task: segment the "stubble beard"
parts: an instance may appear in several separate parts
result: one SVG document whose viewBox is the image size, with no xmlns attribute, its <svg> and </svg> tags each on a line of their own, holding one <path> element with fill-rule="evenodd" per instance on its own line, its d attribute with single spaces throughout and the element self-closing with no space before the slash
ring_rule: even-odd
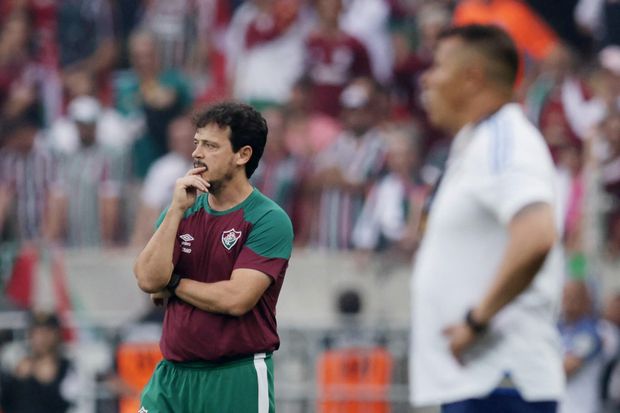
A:
<svg viewBox="0 0 620 413">
<path fill-rule="evenodd" d="M 209 193 L 215 196 L 218 196 L 225 189 L 227 185 L 233 178 L 233 174 L 231 171 L 227 171 L 222 178 L 214 180 L 209 181 L 210 186 L 209 189 Z"/>
</svg>

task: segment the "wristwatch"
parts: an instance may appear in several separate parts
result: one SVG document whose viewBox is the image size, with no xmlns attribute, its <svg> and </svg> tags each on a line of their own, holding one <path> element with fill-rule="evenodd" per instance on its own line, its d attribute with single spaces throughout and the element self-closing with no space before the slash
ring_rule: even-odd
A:
<svg viewBox="0 0 620 413">
<path fill-rule="evenodd" d="M 468 327 L 477 335 L 479 335 L 483 334 L 487 331 L 488 325 L 487 323 L 482 323 L 474 319 L 473 314 L 473 309 L 469 309 L 466 314 L 465 318 L 465 322 Z"/>
<path fill-rule="evenodd" d="M 165 288 L 169 291 L 171 295 L 175 296 L 175 291 L 179 284 L 182 278 L 179 274 L 175 273 L 172 273 L 172 275 L 168 283 Z"/>
</svg>

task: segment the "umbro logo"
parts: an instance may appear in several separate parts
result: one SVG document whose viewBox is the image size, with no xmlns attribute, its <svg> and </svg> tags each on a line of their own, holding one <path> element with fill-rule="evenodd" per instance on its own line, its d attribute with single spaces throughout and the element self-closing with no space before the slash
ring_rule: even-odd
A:
<svg viewBox="0 0 620 413">
<path fill-rule="evenodd" d="M 139 413 L 148 413 L 148 410 L 143 407 L 145 406 L 142 406 L 138 412 Z"/>
<path fill-rule="evenodd" d="M 194 240 L 194 237 L 189 234 L 182 234 L 184 235 L 180 235 L 179 238 L 186 242 L 189 242 Z"/>
<path fill-rule="evenodd" d="M 187 234 L 180 235 L 179 237 L 182 241 L 181 243 L 182 247 L 181 251 L 188 254 L 192 251 L 190 247 L 191 247 L 191 241 L 194 241 L 194 237 L 192 235 L 185 233 Z"/>
</svg>

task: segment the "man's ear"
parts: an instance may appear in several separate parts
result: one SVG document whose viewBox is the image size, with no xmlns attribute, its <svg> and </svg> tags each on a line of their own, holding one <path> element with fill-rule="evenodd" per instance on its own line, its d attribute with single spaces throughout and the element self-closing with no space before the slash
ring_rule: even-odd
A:
<svg viewBox="0 0 620 413">
<path fill-rule="evenodd" d="M 243 147 L 236 153 L 237 158 L 236 160 L 236 164 L 240 166 L 243 165 L 247 164 L 251 158 L 253 151 L 251 146 L 247 145 Z"/>
<path fill-rule="evenodd" d="M 479 91 L 481 88 L 488 80 L 487 72 L 483 66 L 479 64 L 470 64 L 464 71 L 464 76 L 463 87 L 469 89 L 473 92 Z"/>
</svg>

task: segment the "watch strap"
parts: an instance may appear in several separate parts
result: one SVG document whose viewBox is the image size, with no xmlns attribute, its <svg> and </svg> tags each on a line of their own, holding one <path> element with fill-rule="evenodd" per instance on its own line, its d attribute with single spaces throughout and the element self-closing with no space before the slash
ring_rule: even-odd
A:
<svg viewBox="0 0 620 413">
<path fill-rule="evenodd" d="M 470 329 L 476 334 L 478 335 L 483 334 L 487 331 L 488 327 L 488 323 L 482 323 L 476 320 L 473 316 L 473 309 L 471 309 L 467 311 L 465 318 L 465 322 Z"/>
<path fill-rule="evenodd" d="M 182 278 L 179 274 L 175 273 L 172 273 L 172 275 L 167 285 L 166 284 L 166 289 L 173 295 L 175 295 L 176 288 L 177 288 Z"/>
</svg>

